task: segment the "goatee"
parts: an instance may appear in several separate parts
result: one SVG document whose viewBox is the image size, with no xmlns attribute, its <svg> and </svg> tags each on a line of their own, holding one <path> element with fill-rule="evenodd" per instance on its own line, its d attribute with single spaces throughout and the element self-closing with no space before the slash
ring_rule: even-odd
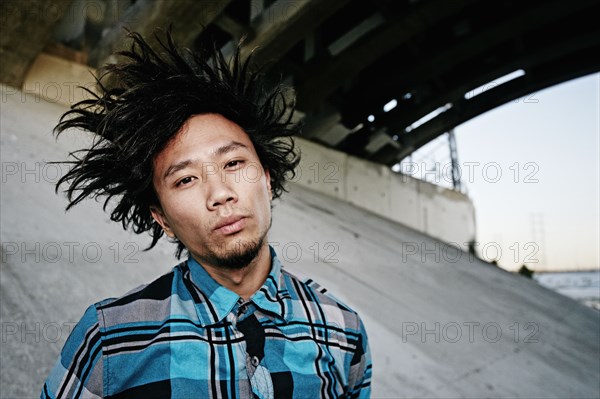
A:
<svg viewBox="0 0 600 399">
<path fill-rule="evenodd" d="M 239 270 L 249 265 L 259 254 L 260 250 L 263 246 L 265 237 L 264 236 L 256 241 L 238 241 L 233 245 L 233 249 L 228 248 L 225 254 L 221 255 L 216 251 L 211 251 L 212 253 L 206 255 L 205 259 L 208 263 L 220 268 L 231 270 Z"/>
</svg>

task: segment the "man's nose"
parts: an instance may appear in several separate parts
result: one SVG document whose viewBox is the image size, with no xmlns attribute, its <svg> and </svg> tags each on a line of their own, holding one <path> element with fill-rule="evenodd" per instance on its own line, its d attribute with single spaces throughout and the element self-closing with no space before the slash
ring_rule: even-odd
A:
<svg viewBox="0 0 600 399">
<path fill-rule="evenodd" d="M 232 182 L 228 181 L 225 175 L 217 174 L 210 177 L 207 182 L 209 193 L 207 200 L 207 208 L 212 210 L 217 208 L 219 206 L 224 205 L 229 202 L 233 203 L 237 202 L 237 194 L 232 186 Z"/>
</svg>

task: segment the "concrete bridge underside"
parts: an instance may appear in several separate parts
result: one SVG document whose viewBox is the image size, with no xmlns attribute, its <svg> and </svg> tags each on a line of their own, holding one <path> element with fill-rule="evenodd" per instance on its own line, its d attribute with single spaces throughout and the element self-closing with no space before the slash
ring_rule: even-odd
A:
<svg viewBox="0 0 600 399">
<path fill-rule="evenodd" d="M 501 104 L 564 81 L 600 70 L 600 3 L 594 0 L 552 1 L 533 0 L 525 2 L 513 0 L 476 1 L 472 0 L 380 0 L 367 2 L 359 0 L 215 0 L 207 1 L 185 0 L 162 1 L 148 0 L 41 0 L 37 1 L 3 0 L 0 6 L 2 20 L 0 81 L 20 88 L 28 69 L 41 50 L 97 67 L 111 61 L 111 52 L 124 46 L 124 26 L 149 36 L 155 27 L 166 27 L 172 23 L 176 41 L 193 48 L 201 41 L 212 39 L 225 46 L 245 37 L 243 44 L 245 55 L 254 49 L 257 63 L 266 65 L 274 80 L 285 79 L 297 89 L 298 107 L 306 116 L 305 137 L 336 149 L 390 166 L 450 129 Z M 502 85 L 497 84 L 498 78 L 519 71 L 518 77 Z M 445 112 L 418 126 L 414 124 L 436 110 Z M 394 109 L 384 113 L 383 106 L 394 99 L 398 102 Z"/>
</svg>

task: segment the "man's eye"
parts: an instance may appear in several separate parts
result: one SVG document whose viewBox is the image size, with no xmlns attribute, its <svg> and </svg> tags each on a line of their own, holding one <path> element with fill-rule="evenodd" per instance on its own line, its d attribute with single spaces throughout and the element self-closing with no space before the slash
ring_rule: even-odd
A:
<svg viewBox="0 0 600 399">
<path fill-rule="evenodd" d="M 226 164 L 226 168 L 234 168 L 240 166 L 244 162 L 241 160 L 233 160 L 235 161 L 231 161 Z"/>
<path fill-rule="evenodd" d="M 185 185 L 190 183 L 193 179 L 193 177 L 185 177 L 177 182 L 176 185 L 177 186 Z"/>
</svg>

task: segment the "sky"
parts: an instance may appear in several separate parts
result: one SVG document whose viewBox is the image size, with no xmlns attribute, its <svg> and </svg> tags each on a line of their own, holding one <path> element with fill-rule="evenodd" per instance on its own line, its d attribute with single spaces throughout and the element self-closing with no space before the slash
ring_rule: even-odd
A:
<svg viewBox="0 0 600 399">
<path fill-rule="evenodd" d="M 500 267 L 514 271 L 524 264 L 535 271 L 584 270 L 599 268 L 600 216 L 599 208 L 600 164 L 600 74 L 596 73 L 557 85 L 513 101 L 479 116 L 455 128 L 459 164 L 462 171 L 462 182 L 476 209 L 477 242 L 481 257 L 487 260 L 496 259 Z M 413 154 L 415 159 L 425 158 L 449 161 L 447 141 L 444 136 Z"/>
</svg>

